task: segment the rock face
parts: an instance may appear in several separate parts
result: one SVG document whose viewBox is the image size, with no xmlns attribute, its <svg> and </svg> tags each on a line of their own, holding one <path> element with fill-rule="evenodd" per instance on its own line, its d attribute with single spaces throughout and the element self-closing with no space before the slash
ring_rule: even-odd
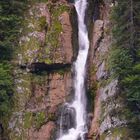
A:
<svg viewBox="0 0 140 140">
<path fill-rule="evenodd" d="M 73 31 L 70 19 L 71 10 L 72 6 L 69 6 L 65 0 L 61 0 L 59 1 L 35 2 L 30 2 L 28 12 L 27 10 L 25 14 L 25 24 L 22 30 L 22 36 L 19 43 L 20 45 L 20 49 L 16 51 L 18 52 L 18 57 L 16 61 L 16 66 L 14 70 L 15 84 L 15 107 L 11 116 L 8 129 L 10 131 L 9 136 L 9 140 L 46 140 L 55 139 L 55 132 L 57 128 L 57 124 L 61 110 L 59 109 L 63 103 L 70 99 L 71 94 L 72 90 L 72 81 L 71 66 L 73 57 L 72 38 Z"/>
<path fill-rule="evenodd" d="M 90 61 L 90 71 L 89 78 L 90 88 L 95 90 L 94 91 L 94 96 L 95 94 L 94 102 L 93 117 L 89 133 L 89 139 L 94 140 L 122 140 L 131 139 L 130 135 L 129 134 L 130 132 L 128 127 L 127 126 L 127 122 L 128 122 L 125 116 L 125 112 L 127 109 L 125 105 L 124 100 L 121 94 L 120 95 L 121 88 L 120 88 L 118 79 L 110 78 L 112 73 L 108 69 L 108 55 L 110 50 L 109 48 L 111 45 L 111 31 L 110 29 L 111 25 L 110 16 L 111 10 L 114 4 L 110 1 L 104 1 L 99 3 L 98 4 L 99 10 L 99 14 L 94 21 L 91 44 Z M 96 12 L 96 7 L 94 12 L 95 14 Z M 96 83 L 96 88 L 95 86 Z"/>
<path fill-rule="evenodd" d="M 29 130 L 29 140 L 47 140 L 51 138 L 51 134 L 52 130 L 56 127 L 55 126 L 54 122 L 48 122 L 47 124 L 42 126 L 39 131 L 31 130 L 33 129 Z"/>
<path fill-rule="evenodd" d="M 63 49 L 63 51 L 66 53 L 64 54 L 65 58 L 64 59 L 66 60 L 62 62 L 65 62 L 70 63 L 72 61 L 73 53 L 71 40 L 72 36 L 72 27 L 70 23 L 70 15 L 66 12 L 65 12 L 61 15 L 61 19 L 60 21 L 62 25 L 63 31 L 61 35 L 61 41 Z"/>
<path fill-rule="evenodd" d="M 25 12 L 25 17 L 24 26 L 21 30 L 22 34 L 19 42 L 20 46 L 19 50 L 17 50 L 18 56 L 14 70 L 15 85 L 14 104 L 15 104 L 8 126 L 9 140 L 53 140 L 62 133 L 66 133 L 69 128 L 75 126 L 74 117 L 75 111 L 71 108 L 65 108 L 64 103 L 71 100 L 73 88 L 72 87 L 73 84 L 71 71 L 72 61 L 76 58 L 78 46 L 78 41 L 77 34 L 78 30 L 77 25 L 77 16 L 73 7 L 72 4 L 75 0 L 46 0 L 46 2 L 30 2 L 28 11 Z M 106 0 L 96 1 L 88 0 L 89 3 L 87 11 L 86 22 L 88 28 L 90 41 L 90 46 L 88 66 L 89 69 L 87 77 L 87 90 L 90 95 L 86 95 L 91 99 L 89 99 L 91 111 L 88 115 L 89 117 L 89 129 L 88 140 L 133 140 L 130 136 L 130 131 L 127 125 L 128 121 L 126 117 L 127 109 L 120 91 L 121 89 L 119 85 L 119 79 L 111 77 L 112 72 L 108 70 L 108 55 L 110 50 L 109 48 L 111 44 L 111 28 L 110 14 L 114 4 L 111 0 Z M 61 120 L 63 122 L 61 126 L 60 125 Z M 70 5 L 66 2 L 71 2 Z"/>
<path fill-rule="evenodd" d="M 65 104 L 61 109 L 61 113 L 60 116 L 62 116 L 58 119 L 60 119 L 58 122 L 58 129 L 57 133 L 58 137 L 62 136 L 62 134 L 65 134 L 69 132 L 67 131 L 71 128 L 75 127 L 75 110 L 71 107 L 69 107 Z"/>
<path fill-rule="evenodd" d="M 61 2 L 53 3 L 49 1 L 50 2 L 44 3 L 33 3 L 30 7 L 28 12 L 25 16 L 25 26 L 22 32 L 25 34 L 21 37 L 20 42 L 20 46 L 21 50 L 18 55 L 19 57 L 19 65 L 25 65 L 37 62 L 54 63 L 71 63 L 73 55 L 72 44 L 71 39 L 72 41 L 72 30 L 70 18 L 70 7 L 65 3 L 67 2 Z"/>
</svg>

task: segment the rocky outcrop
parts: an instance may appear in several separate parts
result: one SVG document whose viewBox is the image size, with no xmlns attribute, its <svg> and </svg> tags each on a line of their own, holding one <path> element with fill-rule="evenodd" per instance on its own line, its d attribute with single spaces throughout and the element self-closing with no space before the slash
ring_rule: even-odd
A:
<svg viewBox="0 0 140 140">
<path fill-rule="evenodd" d="M 20 46 L 21 50 L 18 55 L 19 65 L 26 65 L 37 62 L 44 62 L 49 64 L 52 63 L 71 63 L 72 61 L 73 56 L 72 41 L 71 43 L 72 35 L 72 27 L 69 14 L 70 14 L 70 8 L 65 1 L 63 2 L 58 1 L 58 2 L 53 3 L 50 1 L 46 2 L 48 3 L 33 3 L 30 6 L 28 13 L 25 15 L 26 19 L 25 20 L 25 27 L 24 27 L 22 32 L 24 33 L 20 40 Z"/>
<path fill-rule="evenodd" d="M 95 97 L 94 100 L 93 118 L 91 126 L 89 133 L 89 139 L 94 140 L 99 140 L 97 139 L 106 140 L 114 140 L 127 139 L 131 138 L 129 134 L 130 132 L 126 122 L 128 122 L 124 114 L 124 113 L 127 109 L 125 102 L 121 94 L 121 89 L 119 85 L 119 81 L 116 77 L 115 79 L 111 77 L 112 73 L 108 69 L 108 55 L 110 50 L 109 48 L 111 45 L 111 31 L 110 27 L 111 27 L 110 15 L 112 8 L 114 4 L 110 1 L 103 1 L 99 3 L 99 13 L 98 18 L 95 19 L 93 27 L 92 39 L 90 55 L 90 72 L 89 76 L 90 86 L 91 90 L 93 86 L 93 88 Z M 96 12 L 95 10 L 94 13 Z"/>
<path fill-rule="evenodd" d="M 42 126 L 39 131 L 35 131 L 34 129 L 29 130 L 29 140 L 49 140 L 52 136 L 51 135 L 52 131 L 55 127 L 55 126 L 54 122 L 48 122 L 47 124 Z"/>
<path fill-rule="evenodd" d="M 63 31 L 61 35 L 61 41 L 64 53 L 65 59 L 64 57 L 65 61 L 62 62 L 64 62 L 71 63 L 72 61 L 73 56 L 72 43 L 71 41 L 72 37 L 72 27 L 70 19 L 70 14 L 69 16 L 68 12 L 64 12 L 61 16 L 61 18 L 60 23 L 61 21 Z"/>
<path fill-rule="evenodd" d="M 20 50 L 17 50 L 18 56 L 17 60 L 15 60 L 14 76 L 15 80 L 15 105 L 10 119 L 8 128 L 9 132 L 9 139 L 12 140 L 24 139 L 25 140 L 47 140 L 54 139 L 58 121 L 60 113 L 60 108 L 63 103 L 70 99 L 72 88 L 72 81 L 71 66 L 73 58 L 72 36 L 73 32 L 70 17 L 70 9 L 74 7 L 69 6 L 65 0 L 61 0 L 59 1 L 35 2 L 30 3 L 28 11 L 25 12 L 25 17 L 24 26 L 22 30 L 21 28 L 22 35 L 19 42 L 20 46 Z"/>
<path fill-rule="evenodd" d="M 40 125 L 39 128 L 33 118 L 32 119 L 32 124 L 28 129 L 29 133 L 28 137 L 32 140 L 32 139 L 43 140 L 48 140 L 53 136 L 51 136 L 54 132 L 56 128 L 56 124 L 58 116 L 58 107 L 65 102 L 65 101 L 70 94 L 71 92 L 71 77 L 70 73 L 65 73 L 64 75 L 58 74 L 52 74 L 45 80 L 43 81 L 46 82 L 41 84 L 43 85 L 33 84 L 33 94 L 26 105 L 26 111 L 31 113 L 33 117 L 34 113 L 36 117 L 36 115 L 40 112 L 43 112 L 45 116 L 44 120 L 43 121 Z"/>
<path fill-rule="evenodd" d="M 61 113 L 58 121 L 58 125 L 57 136 L 60 137 L 64 134 L 68 133 L 68 130 L 74 127 L 75 127 L 76 123 L 75 122 L 75 112 L 74 108 L 68 106 L 68 104 L 64 104 L 60 109 L 61 109 Z"/>
</svg>

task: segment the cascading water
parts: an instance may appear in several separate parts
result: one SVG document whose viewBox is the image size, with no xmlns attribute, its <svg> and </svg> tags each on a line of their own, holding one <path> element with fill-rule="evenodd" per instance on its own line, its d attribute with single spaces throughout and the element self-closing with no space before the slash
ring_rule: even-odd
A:
<svg viewBox="0 0 140 140">
<path fill-rule="evenodd" d="M 86 68 L 86 64 L 88 53 L 89 45 L 88 34 L 86 26 L 84 21 L 85 17 L 85 13 L 87 5 L 87 1 L 85 0 L 76 0 L 74 4 L 77 12 L 78 18 L 78 27 L 79 49 L 78 56 L 76 61 L 74 64 L 75 73 L 74 82 L 75 96 L 73 101 L 72 104 L 68 104 L 69 109 L 70 108 L 73 108 L 75 111 L 75 115 L 76 115 L 75 119 L 76 125 L 74 128 L 71 128 L 69 129 L 67 134 L 62 134 L 62 130 L 60 137 L 59 136 L 58 140 L 85 140 L 85 134 L 87 133 L 86 116 L 86 105 L 85 88 L 85 84 L 84 86 L 85 78 Z"/>
</svg>

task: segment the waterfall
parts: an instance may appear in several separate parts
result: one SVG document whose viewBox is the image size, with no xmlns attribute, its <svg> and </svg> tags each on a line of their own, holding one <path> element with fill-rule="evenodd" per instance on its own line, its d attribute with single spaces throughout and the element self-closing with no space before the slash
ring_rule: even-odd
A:
<svg viewBox="0 0 140 140">
<path fill-rule="evenodd" d="M 87 1 L 85 0 L 76 0 L 74 5 L 75 5 L 76 10 L 78 17 L 78 32 L 79 50 L 76 62 L 73 64 L 75 72 L 74 83 L 75 95 L 74 99 L 72 103 L 68 105 L 69 108 L 73 108 L 75 111 L 75 127 L 69 129 L 67 134 L 62 134 L 62 130 L 60 137 L 59 136 L 58 140 L 85 140 L 85 135 L 87 132 L 86 115 L 87 114 L 86 109 L 86 105 L 85 86 L 85 78 L 86 68 L 86 64 L 88 53 L 89 45 L 88 34 L 86 26 L 84 21 L 85 17 L 85 13 L 87 5 Z"/>
</svg>

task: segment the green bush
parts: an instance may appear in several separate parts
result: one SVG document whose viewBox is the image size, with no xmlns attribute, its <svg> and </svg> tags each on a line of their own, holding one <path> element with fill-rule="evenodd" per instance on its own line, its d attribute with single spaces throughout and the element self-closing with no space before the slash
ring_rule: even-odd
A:
<svg viewBox="0 0 140 140">
<path fill-rule="evenodd" d="M 8 113 L 9 113 L 12 102 L 12 99 L 11 98 L 13 93 L 12 86 L 13 88 L 13 83 L 11 73 L 11 65 L 6 63 L 1 63 L 0 66 L 0 118 L 4 116 L 8 115 Z"/>
<path fill-rule="evenodd" d="M 118 47 L 113 47 L 111 51 L 110 50 L 109 62 L 109 66 L 110 70 L 112 70 L 115 74 L 116 72 L 117 77 L 118 76 L 126 74 L 125 75 L 127 74 L 127 70 L 128 72 L 132 66 L 133 60 L 131 55 L 130 54 L 128 49 L 126 49 Z"/>
</svg>

